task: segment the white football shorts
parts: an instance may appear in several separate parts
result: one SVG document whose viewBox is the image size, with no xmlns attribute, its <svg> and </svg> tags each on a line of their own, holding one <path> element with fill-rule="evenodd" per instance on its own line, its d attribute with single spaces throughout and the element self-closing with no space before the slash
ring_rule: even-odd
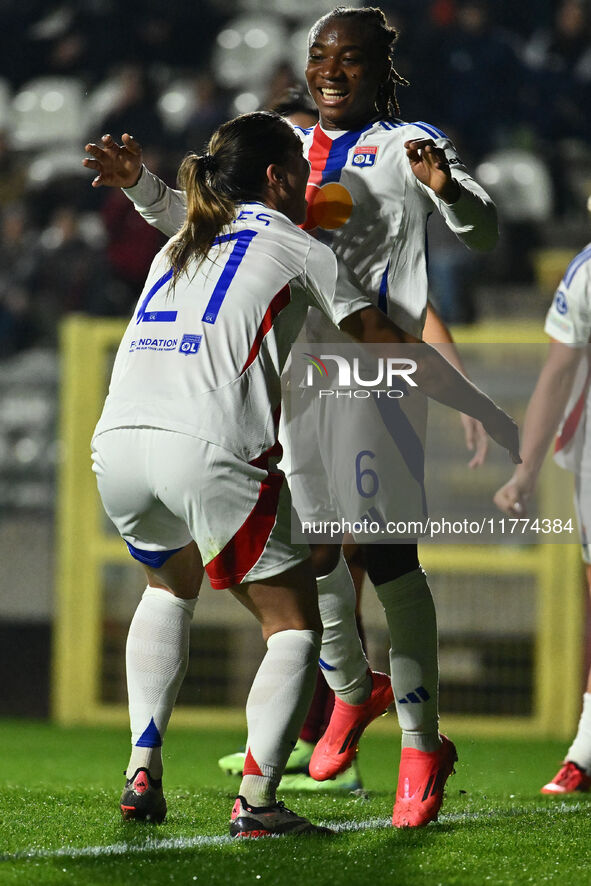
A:
<svg viewBox="0 0 591 886">
<path fill-rule="evenodd" d="M 417 526 L 424 525 L 427 515 L 427 504 L 424 481 L 424 446 L 426 415 L 426 400 L 418 396 L 410 403 L 372 397 L 363 399 L 329 398 L 307 400 L 303 408 L 292 403 L 279 432 L 287 454 L 283 463 L 300 523 L 317 525 L 339 519 L 347 524 L 379 526 L 379 530 L 352 532 L 357 541 L 382 543 L 417 537 Z M 318 540 L 315 535 L 306 533 L 310 541 Z"/>
<path fill-rule="evenodd" d="M 219 589 L 278 575 L 309 557 L 308 546 L 291 542 L 291 498 L 284 474 L 275 467 L 282 450 L 277 446 L 251 462 L 245 462 L 230 451 L 195 437 L 157 428 L 138 427 L 110 430 L 94 438 L 92 445 L 93 466 L 104 508 L 136 559 L 156 567 L 193 539 L 197 544 L 212 587 Z"/>
</svg>

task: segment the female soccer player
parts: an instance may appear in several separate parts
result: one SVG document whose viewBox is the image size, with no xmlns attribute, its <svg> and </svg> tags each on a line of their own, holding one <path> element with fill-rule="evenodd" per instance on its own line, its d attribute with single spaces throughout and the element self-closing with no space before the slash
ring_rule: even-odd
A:
<svg viewBox="0 0 591 886">
<path fill-rule="evenodd" d="M 555 459 L 560 465 L 575 474 L 575 508 L 583 540 L 582 551 L 588 588 L 591 592 L 591 551 L 586 533 L 591 525 L 591 485 L 589 472 L 591 439 L 588 422 L 591 405 L 590 381 L 591 377 L 589 343 L 591 339 L 591 315 L 588 310 L 591 299 L 591 242 L 571 262 L 558 288 L 546 318 L 545 330 L 551 338 L 548 354 L 526 412 L 523 437 L 523 463 L 517 467 L 511 479 L 497 491 L 494 497 L 495 504 L 510 517 L 526 517 L 528 500 L 534 492 L 538 475 L 550 444 L 560 424 L 560 432 L 556 438 Z M 542 793 L 557 796 L 591 789 L 591 671 L 589 671 L 577 733 L 567 753 L 565 761 L 553 779 L 541 788 Z"/>
<path fill-rule="evenodd" d="M 295 226 L 304 216 L 308 167 L 293 129 L 276 114 L 251 114 L 226 123 L 214 135 L 205 156 L 188 155 L 181 166 L 180 181 L 187 199 L 186 221 L 155 259 L 136 309 L 118 350 L 107 400 L 93 437 L 93 461 L 103 505 L 136 559 L 144 565 L 149 583 L 131 623 L 126 656 L 133 747 L 120 804 L 124 817 L 163 820 L 167 809 L 162 790 L 162 741 L 186 666 L 190 622 L 205 567 L 213 588 L 227 588 L 259 619 L 268 648 L 247 701 L 248 748 L 239 795 L 233 809 L 229 832 L 236 837 L 323 831 L 276 802 L 276 788 L 311 699 L 322 631 L 307 548 L 290 542 L 290 495 L 276 464 L 281 452 L 276 438 L 281 399 L 280 374 L 309 306 L 316 306 L 358 341 L 401 342 L 405 336 L 360 293 L 342 298 L 336 293 L 337 265 L 334 253 Z M 494 437 L 518 458 L 515 423 L 434 352 L 425 355 L 415 375 L 426 393 L 481 419 Z"/>
<path fill-rule="evenodd" d="M 301 134 L 312 169 L 307 190 L 308 210 L 305 230 L 315 231 L 336 252 L 341 270 L 352 273 L 365 293 L 406 332 L 421 335 L 427 309 L 426 230 L 429 214 L 436 208 L 448 225 L 468 246 L 487 251 L 497 242 L 496 210 L 487 195 L 469 176 L 450 141 L 435 127 L 424 123 L 408 124 L 399 119 L 396 88 L 405 82 L 392 65 L 392 51 L 397 35 L 378 8 L 338 9 L 319 19 L 311 29 L 306 75 L 309 91 L 321 114 L 318 126 Z M 421 826 L 436 818 L 443 799 L 443 789 L 457 756 L 453 743 L 438 734 L 438 675 L 436 614 L 426 576 L 420 566 L 416 542 L 404 544 L 363 546 L 368 574 L 383 605 L 389 628 L 391 681 L 402 733 L 402 751 L 392 823 L 397 827 Z M 384 709 L 376 679 L 372 693 L 363 704 L 348 705 L 338 696 L 328 729 L 315 748 L 309 767 L 314 778 L 328 779 L 347 766 L 355 751 L 355 742 L 347 740 Z M 332 600 L 333 624 L 338 624 L 338 649 L 327 661 L 340 666 L 326 675 L 334 689 L 341 681 L 361 680 L 361 667 L 343 654 L 352 632 L 351 595 L 340 590 L 348 583 L 343 559 L 336 561 L 334 548 L 315 551 L 320 601 Z M 319 485 L 291 485 L 300 520 L 318 511 Z M 395 494 L 386 479 L 371 505 L 385 515 Z M 326 647 L 330 641 L 325 635 L 321 659 L 327 660 Z M 307 325 L 309 339 L 315 334 Z"/>
<path fill-rule="evenodd" d="M 426 313 L 427 291 L 425 234 L 428 216 L 435 208 L 465 244 L 484 251 L 493 247 L 497 238 L 496 212 L 488 196 L 468 175 L 449 140 L 436 128 L 425 123 L 407 124 L 397 118 L 396 86 L 404 82 L 392 65 L 392 49 L 397 35 L 377 8 L 337 9 L 320 19 L 310 31 L 307 84 L 321 116 L 317 127 L 300 132 L 311 168 L 307 193 L 308 211 L 304 227 L 328 243 L 338 258 L 340 288 L 347 289 L 352 278 L 367 297 L 408 335 L 420 336 Z M 454 744 L 438 735 L 438 679 L 436 615 L 426 577 L 419 564 L 416 541 L 407 544 L 366 546 L 366 568 L 385 610 L 391 638 L 391 683 L 382 675 L 371 676 L 360 646 L 354 619 L 355 597 L 351 578 L 337 546 L 317 546 L 313 552 L 325 632 L 321 657 L 329 666 L 325 677 L 338 696 L 330 726 L 314 752 L 309 771 L 319 780 L 332 778 L 351 764 L 362 730 L 395 698 L 402 731 L 402 752 L 393 822 L 394 826 L 420 826 L 434 819 L 441 805 L 444 785 L 456 758 Z M 170 236 L 181 226 L 186 212 L 182 193 L 168 189 L 141 165 L 141 148 L 128 134 L 120 147 L 108 136 L 100 146 L 86 146 L 94 159 L 85 162 L 99 172 L 92 185 L 121 185 L 145 218 Z M 297 484 L 295 497 L 300 519 L 330 510 L 328 504 L 338 492 L 314 480 L 314 484 Z M 385 476 L 374 504 L 385 515 L 393 495 Z M 322 332 L 307 325 L 312 341 L 322 341 Z"/>
<path fill-rule="evenodd" d="M 276 464 L 280 455 L 276 433 L 280 407 L 280 372 L 310 304 L 321 306 L 337 322 L 352 309 L 334 296 L 336 269 L 332 254 L 297 228 L 305 213 L 305 186 L 309 172 L 299 141 L 290 126 L 274 115 L 255 114 L 226 123 L 213 137 L 206 156 L 188 155 L 179 172 L 188 199 L 185 225 L 155 259 L 133 317 L 119 347 L 107 400 L 93 438 L 94 467 L 104 507 L 127 543 L 132 556 L 144 564 L 149 583 L 133 619 L 126 647 L 132 744 L 126 784 L 120 803 L 124 818 L 163 819 L 167 810 L 161 783 L 161 744 L 187 661 L 190 622 L 205 568 L 213 588 L 226 588 L 259 619 L 268 648 L 247 701 L 248 755 L 230 826 L 232 836 L 322 831 L 276 802 L 275 790 L 309 704 L 314 685 L 322 630 L 307 549 L 289 542 L 290 495 Z"/>
</svg>

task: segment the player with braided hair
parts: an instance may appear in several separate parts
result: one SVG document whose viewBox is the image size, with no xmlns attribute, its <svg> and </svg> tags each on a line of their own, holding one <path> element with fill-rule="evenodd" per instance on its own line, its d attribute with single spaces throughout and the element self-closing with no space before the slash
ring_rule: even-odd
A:
<svg viewBox="0 0 591 886">
<path fill-rule="evenodd" d="M 438 128 L 424 122 L 407 123 L 398 118 L 397 87 L 406 83 L 393 66 L 392 53 L 397 34 L 378 7 L 355 9 L 339 7 L 318 20 L 311 29 L 305 79 L 320 116 L 317 126 L 299 131 L 311 169 L 306 195 L 308 210 L 304 228 L 329 245 L 337 256 L 340 287 L 346 293 L 354 280 L 359 289 L 407 335 L 421 337 L 427 313 L 426 225 L 434 208 L 465 245 L 484 251 L 494 247 L 498 236 L 495 207 L 486 193 L 469 175 L 450 140 Z M 402 731 L 402 754 L 392 823 L 397 827 L 417 827 L 435 819 L 442 804 L 444 786 L 457 757 L 453 743 L 438 733 L 438 676 L 436 615 L 430 590 L 419 562 L 416 539 L 398 545 L 365 544 L 367 571 L 385 611 L 391 639 L 391 681 L 370 671 L 360 645 L 355 623 L 354 589 L 338 545 L 315 545 L 313 552 L 324 631 L 321 658 L 327 667 L 326 678 L 338 697 L 329 727 L 314 751 L 309 770 L 317 780 L 331 779 L 351 765 L 362 730 L 394 699 Z M 182 226 L 186 214 L 184 194 L 169 189 L 141 165 L 141 147 L 126 135 L 122 147 L 106 136 L 102 146 L 87 146 L 94 159 L 85 162 L 99 171 L 93 185 L 120 184 L 146 219 L 171 236 Z M 335 519 L 334 502 L 339 508 L 339 480 L 322 472 L 297 476 L 297 464 L 292 460 L 290 484 L 300 520 Z M 368 506 L 385 515 L 398 493 L 396 477 L 383 475 Z M 467 440 L 477 443 L 476 460 L 482 456 L 483 432 L 477 423 L 467 422 Z M 306 325 L 310 343 L 328 340 L 317 317 Z M 450 340 L 441 324 L 431 341 Z"/>
<path fill-rule="evenodd" d="M 408 84 L 394 67 L 393 52 L 398 35 L 380 8 L 338 8 L 319 19 L 310 31 L 306 79 L 320 115 L 319 124 L 301 133 L 312 169 L 307 189 L 308 211 L 305 228 L 330 245 L 339 260 L 339 267 L 357 280 L 364 293 L 407 333 L 420 335 L 427 319 L 426 341 L 450 341 L 449 333 L 427 305 L 426 228 L 429 215 L 436 208 L 448 225 L 467 245 L 484 251 L 493 247 L 497 238 L 496 211 L 487 194 L 474 182 L 458 158 L 454 146 L 439 129 L 423 122 L 409 124 L 399 119 L 397 88 Z M 399 828 L 421 826 L 436 818 L 443 799 L 443 788 L 456 760 L 455 746 L 438 731 L 438 676 L 436 615 L 428 583 L 419 562 L 416 539 L 398 545 L 363 544 L 363 552 L 369 575 L 385 611 L 391 640 L 390 660 L 392 688 L 402 731 L 402 754 L 392 823 Z M 354 622 L 346 607 L 346 570 L 333 545 L 315 546 L 313 553 L 324 621 L 324 598 L 332 600 L 332 630 L 324 637 L 321 660 L 343 665 L 325 675 L 336 691 L 342 681 L 362 681 L 362 667 L 344 654 L 345 645 L 353 646 Z M 364 703 L 351 705 L 338 696 L 330 723 L 315 749 L 308 768 L 315 779 L 332 778 L 348 764 L 355 749 L 345 740 L 381 711 L 371 703 L 375 688 Z M 330 508 L 322 503 L 339 500 L 338 478 L 322 487 L 322 475 L 293 479 L 291 486 L 300 520 L 324 518 Z M 386 516 L 397 497 L 397 478 L 384 472 L 375 495 L 365 505 Z M 327 340 L 327 329 L 315 313 L 308 318 L 307 333 L 310 342 Z M 475 424 L 467 424 L 468 439 L 483 441 Z M 358 425 L 364 420 L 356 409 Z"/>
</svg>

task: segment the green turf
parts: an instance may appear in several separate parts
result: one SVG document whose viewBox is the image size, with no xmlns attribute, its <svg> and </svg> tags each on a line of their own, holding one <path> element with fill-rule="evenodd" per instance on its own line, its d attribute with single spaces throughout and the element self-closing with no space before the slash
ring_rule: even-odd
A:
<svg viewBox="0 0 591 886">
<path fill-rule="evenodd" d="M 127 748 L 127 732 L 119 729 L 61 729 L 45 724 L 0 721 L 0 853 L 0 884 L 89 884 L 186 884 L 248 886 L 373 886 L 378 883 L 405 886 L 465 886 L 558 883 L 575 886 L 591 883 L 591 795 L 578 795 L 563 802 L 540 796 L 539 786 L 553 775 L 565 748 L 557 742 L 458 739 L 459 762 L 457 775 L 449 781 L 446 802 L 439 822 L 417 831 L 399 831 L 388 826 L 396 777 L 398 737 L 369 733 L 362 742 L 360 764 L 368 797 L 300 794 L 285 795 L 289 805 L 314 820 L 340 827 L 343 831 L 330 838 L 309 837 L 233 842 L 227 837 L 227 824 L 237 782 L 219 771 L 217 757 L 238 747 L 244 736 L 238 732 L 170 730 L 166 743 L 165 784 L 170 813 L 161 827 L 120 821 L 117 806 Z"/>
</svg>

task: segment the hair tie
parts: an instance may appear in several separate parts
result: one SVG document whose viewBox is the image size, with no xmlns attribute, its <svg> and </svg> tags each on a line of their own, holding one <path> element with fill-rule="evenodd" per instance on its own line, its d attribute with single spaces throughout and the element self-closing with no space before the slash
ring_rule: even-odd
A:
<svg viewBox="0 0 591 886">
<path fill-rule="evenodd" d="M 206 152 L 201 158 L 201 165 L 204 172 L 211 174 L 215 173 L 219 169 L 217 159 L 212 155 Z"/>
</svg>

